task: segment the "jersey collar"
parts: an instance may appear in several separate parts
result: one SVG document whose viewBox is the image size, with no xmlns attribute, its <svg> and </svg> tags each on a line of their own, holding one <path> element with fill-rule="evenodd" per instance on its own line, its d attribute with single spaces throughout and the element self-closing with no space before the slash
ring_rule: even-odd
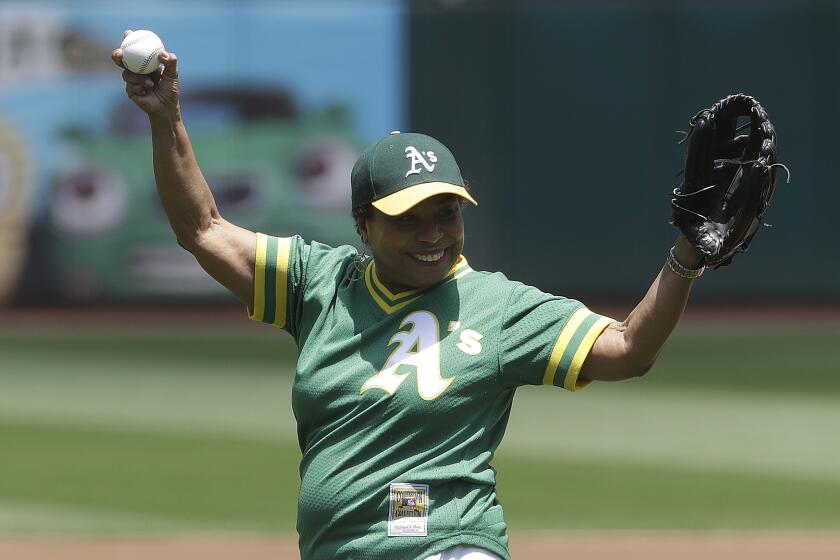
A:
<svg viewBox="0 0 840 560">
<path fill-rule="evenodd" d="M 378 278 L 375 261 L 371 259 L 364 273 L 365 284 L 375 303 L 384 311 L 389 314 L 396 312 L 422 296 L 425 290 L 410 290 L 394 293 L 387 289 Z M 441 283 L 459 279 L 472 271 L 465 257 L 461 254 Z"/>
</svg>

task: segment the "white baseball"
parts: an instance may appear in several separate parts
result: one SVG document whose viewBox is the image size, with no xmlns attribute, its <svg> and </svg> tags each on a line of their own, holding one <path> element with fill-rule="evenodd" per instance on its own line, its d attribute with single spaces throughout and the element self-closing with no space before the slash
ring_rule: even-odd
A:
<svg viewBox="0 0 840 560">
<path fill-rule="evenodd" d="M 159 54 L 164 50 L 164 46 L 161 40 L 156 34 L 151 31 L 145 30 L 139 30 L 131 32 L 127 35 L 120 46 L 123 51 L 123 64 L 129 71 L 140 74 L 147 74 L 151 73 L 157 69 L 159 64 Z"/>
</svg>

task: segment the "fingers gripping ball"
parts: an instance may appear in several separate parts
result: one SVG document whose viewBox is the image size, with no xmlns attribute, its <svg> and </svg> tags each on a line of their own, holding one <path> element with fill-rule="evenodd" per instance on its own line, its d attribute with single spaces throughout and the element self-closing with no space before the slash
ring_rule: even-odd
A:
<svg viewBox="0 0 840 560">
<path fill-rule="evenodd" d="M 146 30 L 138 30 L 130 33 L 126 36 L 121 45 L 123 53 L 123 64 L 129 71 L 140 74 L 147 74 L 151 73 L 157 69 L 160 63 L 159 58 L 159 54 L 164 50 L 164 46 L 160 38 L 153 32 Z"/>
</svg>

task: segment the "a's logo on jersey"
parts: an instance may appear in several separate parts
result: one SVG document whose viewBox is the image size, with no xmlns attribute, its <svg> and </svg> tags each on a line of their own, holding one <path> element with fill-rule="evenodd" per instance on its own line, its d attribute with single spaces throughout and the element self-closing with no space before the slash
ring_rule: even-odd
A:
<svg viewBox="0 0 840 560">
<path fill-rule="evenodd" d="M 471 329 L 466 329 L 460 332 L 459 341 L 457 344 L 457 348 L 468 355 L 475 356 L 479 354 L 482 350 L 482 346 L 480 342 L 483 337 L 481 333 Z"/>
<path fill-rule="evenodd" d="M 468 355 L 475 356 L 479 354 L 482 350 L 482 346 L 480 342 L 483 339 L 484 335 L 472 329 L 465 329 L 459 333 L 459 341 L 456 346 L 460 350 Z M 460 321 L 450 321 L 448 328 L 449 332 L 455 332 L 459 330 L 461 326 Z"/>
<path fill-rule="evenodd" d="M 410 330 L 398 332 L 391 337 L 389 345 L 397 343 L 397 348 L 393 351 L 380 372 L 367 380 L 360 389 L 360 393 L 375 388 L 383 389 L 392 396 L 410 374 L 411 370 L 399 372 L 401 368 L 406 369 L 411 368 L 415 371 L 418 393 L 425 400 L 433 400 L 445 391 L 455 378 L 442 378 L 440 367 L 439 323 L 436 317 L 428 311 L 417 311 L 408 315 L 401 323 L 401 328 L 411 325 Z"/>
<path fill-rule="evenodd" d="M 406 158 L 410 160 L 411 166 L 404 176 L 407 177 L 413 174 L 418 174 L 422 171 L 419 166 L 421 165 L 429 172 L 433 172 L 437 161 L 437 158 L 433 151 L 420 152 L 413 146 L 408 146 L 405 150 Z"/>
</svg>

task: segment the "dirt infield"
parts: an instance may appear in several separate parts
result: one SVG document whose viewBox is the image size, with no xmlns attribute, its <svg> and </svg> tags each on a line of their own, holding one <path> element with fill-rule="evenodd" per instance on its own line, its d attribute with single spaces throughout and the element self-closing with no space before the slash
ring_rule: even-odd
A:
<svg viewBox="0 0 840 560">
<path fill-rule="evenodd" d="M 512 557 L 516 560 L 558 559 L 591 560 L 621 559 L 626 560 L 698 560 L 702 559 L 729 560 L 785 560 L 803 557 L 813 560 L 835 560 L 840 557 L 840 534 L 721 534 L 703 535 L 618 533 L 604 534 L 581 534 L 551 535 L 533 534 L 511 538 Z M 253 560 L 281 560 L 299 558 L 294 538 L 252 538 L 180 537 L 154 540 L 108 539 L 87 540 L 73 539 L 31 540 L 19 539 L 0 539 L 0 558 L 19 560 L 159 560 L 227 560 L 234 558 Z"/>
</svg>

